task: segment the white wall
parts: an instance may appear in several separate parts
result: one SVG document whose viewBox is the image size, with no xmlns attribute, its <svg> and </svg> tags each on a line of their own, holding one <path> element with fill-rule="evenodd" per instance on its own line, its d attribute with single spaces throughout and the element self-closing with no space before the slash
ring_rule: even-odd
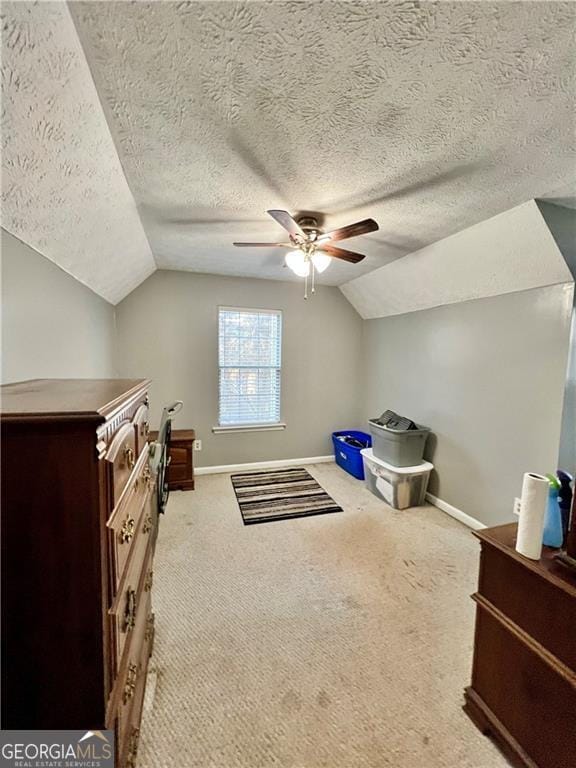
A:
<svg viewBox="0 0 576 768">
<path fill-rule="evenodd" d="M 362 320 L 336 287 L 319 287 L 316 294 L 305 302 L 302 283 L 227 277 L 172 271 L 157 271 L 116 307 L 118 339 L 117 370 L 122 377 L 151 377 L 152 423 L 157 423 L 161 406 L 179 398 L 186 404 L 174 426 L 195 429 L 204 449 L 195 456 L 198 466 L 230 464 L 287 458 L 297 458 L 331 454 L 332 450 L 330 435 L 333 430 L 357 428 L 360 416 Z M 217 310 L 219 305 L 255 308 L 279 309 L 283 311 L 282 380 L 282 419 L 288 425 L 284 431 L 231 434 L 213 434 L 212 429 L 218 422 Z"/>
<path fill-rule="evenodd" d="M 114 308 L 108 303 L 44 257 L 2 229 L 1 247 L 2 345 L 2 383 L 35 378 L 104 378 L 114 376 Z"/>
</svg>

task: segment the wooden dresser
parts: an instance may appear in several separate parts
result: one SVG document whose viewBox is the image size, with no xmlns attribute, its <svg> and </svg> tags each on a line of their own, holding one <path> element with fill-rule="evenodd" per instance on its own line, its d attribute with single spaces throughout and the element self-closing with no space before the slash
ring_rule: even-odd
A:
<svg viewBox="0 0 576 768">
<path fill-rule="evenodd" d="M 148 658 L 152 651 L 154 620 L 151 604 L 152 566 L 158 524 L 155 485 L 148 466 L 148 380 L 34 380 L 1 387 L 2 486 L 2 727 L 6 729 L 115 729 L 118 768 L 135 767 Z"/>
<path fill-rule="evenodd" d="M 169 452 L 170 461 L 167 472 L 168 484 L 170 490 L 194 490 L 195 485 L 194 480 L 193 447 L 195 436 L 195 431 L 191 429 L 182 430 L 176 430 L 172 429 L 170 437 Z M 150 439 L 154 441 L 157 437 L 157 432 L 150 432 Z"/>
<path fill-rule="evenodd" d="M 572 768 L 576 763 L 576 575 L 553 561 L 554 551 L 545 548 L 540 561 L 531 561 L 518 554 L 514 548 L 517 526 L 512 524 L 476 532 L 481 544 L 480 572 L 478 592 L 473 596 L 477 609 L 472 684 L 465 692 L 465 710 L 482 731 L 493 736 L 514 765 L 533 768 Z"/>
</svg>

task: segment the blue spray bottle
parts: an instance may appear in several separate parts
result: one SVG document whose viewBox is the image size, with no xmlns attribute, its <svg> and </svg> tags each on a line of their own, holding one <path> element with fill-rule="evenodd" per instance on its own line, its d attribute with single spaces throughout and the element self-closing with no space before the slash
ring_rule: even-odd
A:
<svg viewBox="0 0 576 768">
<path fill-rule="evenodd" d="M 558 499 L 561 486 L 560 482 L 554 475 L 548 474 L 549 486 L 548 499 L 544 525 L 543 540 L 543 545 L 554 548 L 559 548 L 562 546 L 564 535 L 561 512 Z"/>
</svg>

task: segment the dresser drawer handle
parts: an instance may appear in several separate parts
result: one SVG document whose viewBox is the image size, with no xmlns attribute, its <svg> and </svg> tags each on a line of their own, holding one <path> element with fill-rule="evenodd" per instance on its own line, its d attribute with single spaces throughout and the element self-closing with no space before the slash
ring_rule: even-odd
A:
<svg viewBox="0 0 576 768">
<path fill-rule="evenodd" d="M 146 628 L 145 633 L 145 641 L 148 642 L 150 641 L 154 634 L 155 622 L 155 616 L 152 612 L 147 620 Z M 150 652 L 151 654 L 151 649 Z"/>
<path fill-rule="evenodd" d="M 130 662 L 127 672 L 126 680 L 123 692 L 122 699 L 124 706 L 128 703 L 134 694 L 136 686 L 138 668 L 136 664 Z"/>
<path fill-rule="evenodd" d="M 135 493 L 138 493 L 140 485 L 140 483 L 143 483 L 150 487 L 151 474 L 150 473 L 150 469 L 147 464 L 142 471 L 141 475 L 135 478 L 133 488 Z"/>
<path fill-rule="evenodd" d="M 151 491 L 153 486 L 153 479 L 151 471 L 149 466 L 147 464 L 143 471 L 142 477 L 146 481 L 148 490 Z"/>
<path fill-rule="evenodd" d="M 127 465 L 129 469 L 133 469 L 135 465 L 135 457 L 133 449 L 127 444 L 124 449 L 124 454 Z"/>
<path fill-rule="evenodd" d="M 128 589 L 126 596 L 126 606 L 124 616 L 124 622 L 123 631 L 127 632 L 133 629 L 135 625 L 136 619 L 137 604 L 136 597 L 136 591 L 132 589 Z"/>
<path fill-rule="evenodd" d="M 153 572 L 151 569 L 147 574 L 145 579 L 144 586 L 144 591 L 148 592 L 151 591 L 152 587 L 153 579 Z"/>
<path fill-rule="evenodd" d="M 136 768 L 136 759 L 138 750 L 139 740 L 139 736 L 140 732 L 138 728 L 134 728 L 131 734 L 128 749 L 126 761 L 126 768 Z"/>
<path fill-rule="evenodd" d="M 135 520 L 131 517 L 128 516 L 124 521 L 119 533 L 119 538 L 121 543 L 129 543 L 132 539 L 134 535 L 135 529 Z"/>
<path fill-rule="evenodd" d="M 152 529 L 153 523 L 153 519 L 151 515 L 147 515 L 144 521 L 143 526 L 143 532 L 144 534 L 148 534 Z"/>
</svg>

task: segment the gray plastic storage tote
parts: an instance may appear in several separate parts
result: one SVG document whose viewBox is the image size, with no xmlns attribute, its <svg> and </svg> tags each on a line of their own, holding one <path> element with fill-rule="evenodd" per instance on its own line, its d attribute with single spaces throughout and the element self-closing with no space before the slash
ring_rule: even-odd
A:
<svg viewBox="0 0 576 768">
<path fill-rule="evenodd" d="M 369 419 L 369 426 L 372 439 L 372 445 L 374 456 L 397 467 L 405 467 L 418 465 L 422 461 L 427 437 L 430 432 L 429 428 L 418 424 L 416 429 L 403 430 L 391 429 L 382 425 L 379 419 Z"/>
</svg>

